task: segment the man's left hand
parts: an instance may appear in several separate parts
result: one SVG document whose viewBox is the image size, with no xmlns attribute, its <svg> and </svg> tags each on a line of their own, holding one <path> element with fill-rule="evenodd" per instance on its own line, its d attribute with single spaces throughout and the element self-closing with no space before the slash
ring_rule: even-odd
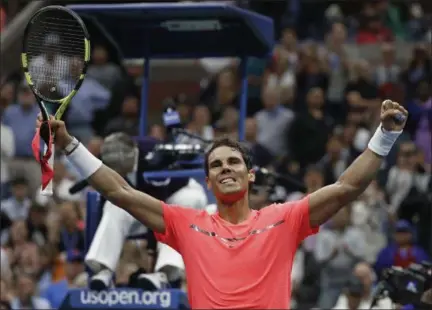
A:
<svg viewBox="0 0 432 310">
<path fill-rule="evenodd" d="M 381 119 L 382 127 L 387 131 L 402 131 L 405 126 L 408 116 L 407 110 L 398 103 L 390 100 L 386 100 L 382 102 L 381 111 Z M 403 122 L 397 122 L 395 118 L 403 116 Z"/>
</svg>

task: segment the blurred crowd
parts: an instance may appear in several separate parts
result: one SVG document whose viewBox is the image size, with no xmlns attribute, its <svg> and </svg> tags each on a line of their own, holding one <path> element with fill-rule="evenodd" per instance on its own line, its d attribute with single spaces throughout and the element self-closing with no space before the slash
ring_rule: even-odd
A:
<svg viewBox="0 0 432 310">
<path fill-rule="evenodd" d="M 382 270 L 394 265 L 404 267 L 411 263 L 430 259 L 432 250 L 432 92 L 431 33 L 425 25 L 427 14 L 417 2 L 404 11 L 384 0 L 364 2 L 361 12 L 347 14 L 340 6 L 327 2 L 324 16 L 318 24 L 314 12 L 304 10 L 296 14 L 294 5 L 283 10 L 258 2 L 239 0 L 237 4 L 274 17 L 279 39 L 270 58 L 250 58 L 247 69 L 249 89 L 245 141 L 253 152 L 255 164 L 287 175 L 304 183 L 306 192 L 287 182 L 279 186 L 278 195 L 281 200 L 294 200 L 336 181 L 343 171 L 367 146 L 368 141 L 378 124 L 382 99 L 392 99 L 401 103 L 410 113 L 406 129 L 386 161 L 376 179 L 356 202 L 340 211 L 317 235 L 309 238 L 301 244 L 296 255 L 292 274 L 293 290 L 293 308 L 349 309 L 354 301 L 359 309 L 368 309 L 373 285 L 380 278 Z M 1 235 L 1 309 L 43 309 L 58 307 L 69 288 L 87 286 L 84 268 L 85 193 L 70 194 L 69 189 L 79 178 L 62 157 L 57 158 L 54 177 L 55 195 L 51 199 L 40 195 L 40 167 L 33 158 L 31 146 L 38 107 L 28 86 L 19 77 L 7 80 L 1 87 Z M 90 151 L 98 157 L 104 136 L 120 130 L 135 137 L 138 133 L 140 100 L 139 89 L 128 74 L 128 69 L 111 60 L 107 47 L 97 41 L 93 44 L 92 61 L 85 82 L 65 115 L 69 131 L 87 145 Z M 193 97 L 175 96 L 177 107 L 187 130 L 209 140 L 223 135 L 238 136 L 238 104 L 240 80 L 237 60 L 202 59 L 201 63 L 210 73 L 200 82 L 201 92 Z M 116 281 L 123 284 L 138 267 L 146 269 L 149 265 L 143 252 L 145 242 L 127 242 L 117 272 Z M 378 62 L 372 63 L 351 54 L 346 48 L 347 42 L 361 44 L 376 44 L 381 56 Z M 394 40 L 406 40 L 416 43 L 409 63 L 399 63 L 395 56 Z M 251 205 L 259 210 L 271 200 L 267 191 L 256 191 L 251 196 Z M 164 140 L 166 132 L 158 122 L 149 125 L 149 135 Z M 377 304 L 377 309 L 390 309 L 389 301 L 385 300 Z"/>
</svg>

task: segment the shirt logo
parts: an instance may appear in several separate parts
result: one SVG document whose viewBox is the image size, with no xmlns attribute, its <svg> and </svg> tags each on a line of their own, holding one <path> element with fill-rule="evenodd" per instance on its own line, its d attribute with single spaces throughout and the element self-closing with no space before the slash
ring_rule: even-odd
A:
<svg viewBox="0 0 432 310">
<path fill-rule="evenodd" d="M 256 229 L 249 231 L 245 237 L 224 237 L 220 236 L 215 232 L 210 232 L 203 229 L 194 224 L 190 224 L 190 228 L 196 231 L 204 234 L 208 236 L 216 238 L 226 243 L 231 243 L 245 240 L 248 237 L 254 235 L 260 234 L 280 225 L 285 222 L 285 220 L 281 220 L 273 224 L 268 225 L 265 227 L 261 229 Z"/>
</svg>

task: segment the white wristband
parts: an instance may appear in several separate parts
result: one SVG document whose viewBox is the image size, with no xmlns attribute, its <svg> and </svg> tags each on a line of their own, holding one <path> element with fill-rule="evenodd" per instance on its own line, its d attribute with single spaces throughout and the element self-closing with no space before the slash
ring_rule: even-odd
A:
<svg viewBox="0 0 432 310">
<path fill-rule="evenodd" d="M 381 156 L 387 156 L 397 139 L 403 131 L 387 131 L 383 129 L 381 123 L 370 140 L 368 146 L 369 149 L 375 153 Z"/>
<path fill-rule="evenodd" d="M 79 173 L 83 178 L 87 179 L 97 171 L 102 165 L 102 161 L 97 158 L 92 154 L 80 143 L 73 152 L 68 155 L 67 157 L 70 163 L 77 169 Z"/>
</svg>

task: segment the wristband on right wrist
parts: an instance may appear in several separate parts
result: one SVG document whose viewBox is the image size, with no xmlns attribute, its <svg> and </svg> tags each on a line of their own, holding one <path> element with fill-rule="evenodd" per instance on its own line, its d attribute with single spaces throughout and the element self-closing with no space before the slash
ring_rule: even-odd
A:
<svg viewBox="0 0 432 310">
<path fill-rule="evenodd" d="M 71 147 L 74 147 L 72 151 L 67 156 L 69 162 L 77 169 L 79 173 L 84 179 L 88 179 L 91 176 L 103 165 L 102 161 L 95 157 L 85 146 L 78 142 L 78 144 L 76 147 L 71 141 Z M 74 139 L 77 141 L 79 140 Z"/>
<path fill-rule="evenodd" d="M 381 156 L 387 156 L 397 139 L 403 131 L 387 131 L 383 128 L 381 123 L 370 140 L 368 146 L 369 149 L 375 153 Z"/>
</svg>

